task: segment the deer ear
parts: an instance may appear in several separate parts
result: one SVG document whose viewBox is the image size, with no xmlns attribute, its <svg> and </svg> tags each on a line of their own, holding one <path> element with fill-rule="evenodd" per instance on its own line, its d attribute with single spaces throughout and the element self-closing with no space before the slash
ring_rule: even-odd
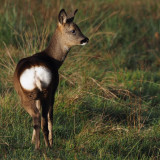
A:
<svg viewBox="0 0 160 160">
<path fill-rule="evenodd" d="M 78 10 L 77 8 L 74 12 L 74 17 L 75 15 L 78 11 Z"/>
<path fill-rule="evenodd" d="M 58 19 L 61 24 L 65 24 L 67 20 L 67 14 L 64 9 L 62 9 L 59 14 Z"/>
<path fill-rule="evenodd" d="M 68 24 L 69 23 L 74 21 L 74 17 L 78 10 L 77 8 L 74 12 L 74 14 L 67 19 Z"/>
</svg>

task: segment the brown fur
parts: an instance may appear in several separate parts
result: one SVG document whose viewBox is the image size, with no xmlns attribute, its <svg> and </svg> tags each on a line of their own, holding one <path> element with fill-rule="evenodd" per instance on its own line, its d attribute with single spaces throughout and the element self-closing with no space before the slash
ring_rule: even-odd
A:
<svg viewBox="0 0 160 160">
<path fill-rule="evenodd" d="M 32 56 L 23 59 L 18 62 L 14 75 L 14 83 L 15 89 L 19 95 L 21 99 L 22 104 L 24 108 L 31 116 L 33 120 L 33 127 L 34 127 L 32 139 L 32 143 L 35 143 L 35 148 L 39 150 L 40 144 L 40 125 L 44 136 L 45 143 L 47 147 L 51 147 L 53 143 L 52 135 L 53 115 L 53 111 L 54 97 L 59 81 L 58 69 L 59 69 L 63 62 L 71 47 L 80 44 L 82 40 L 87 39 L 81 32 L 77 25 L 72 22 L 67 23 L 67 15 L 65 11 L 61 10 L 59 14 L 59 20 L 57 28 L 54 34 L 48 47 L 44 51 L 37 53 Z M 45 66 L 50 70 L 52 74 L 52 78 L 51 82 L 48 87 L 44 88 L 40 91 L 37 87 L 31 91 L 28 91 L 23 88 L 20 83 L 20 77 L 24 70 L 25 70 L 30 68 L 34 66 Z M 77 34 L 73 36 L 70 32 L 69 26 L 72 26 L 72 29 L 76 30 Z M 40 113 L 40 108 L 42 109 L 42 113 Z"/>
</svg>

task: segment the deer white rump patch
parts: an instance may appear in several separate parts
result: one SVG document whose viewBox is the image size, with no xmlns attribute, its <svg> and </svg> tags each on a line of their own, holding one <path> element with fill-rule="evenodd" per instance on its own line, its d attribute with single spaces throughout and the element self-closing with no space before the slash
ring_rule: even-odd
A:
<svg viewBox="0 0 160 160">
<path fill-rule="evenodd" d="M 50 83 L 52 78 L 52 74 L 50 70 L 47 68 L 43 66 L 37 66 L 24 70 L 20 77 L 20 83 L 23 88 L 30 91 L 36 88 L 36 87 L 40 90 L 42 90 L 42 88 L 46 88 Z"/>
</svg>

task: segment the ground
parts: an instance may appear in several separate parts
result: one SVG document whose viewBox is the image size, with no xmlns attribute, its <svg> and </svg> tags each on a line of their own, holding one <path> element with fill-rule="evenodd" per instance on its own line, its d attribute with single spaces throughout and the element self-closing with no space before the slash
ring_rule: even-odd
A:
<svg viewBox="0 0 160 160">
<path fill-rule="evenodd" d="M 29 0 L 22 2 L 18 0 L 1 0 L 0 11 L 0 159 L 71 159 L 79 160 L 80 159 L 116 159 L 120 160 L 129 159 L 144 159 L 156 160 L 160 159 L 160 26 L 160 2 L 151 0 L 90 0 L 89 2 L 84 0 L 71 1 L 37 0 L 33 1 Z M 21 106 L 20 101 L 13 87 L 13 74 L 16 65 L 21 58 L 26 57 L 42 50 L 47 46 L 50 39 L 56 26 L 57 16 L 61 8 L 65 8 L 67 12 L 74 11 L 77 7 L 79 10 L 75 17 L 75 21 L 79 26 L 84 34 L 90 39 L 89 43 L 85 46 L 77 46 L 72 48 L 68 56 L 60 70 L 60 83 L 56 95 L 56 99 L 54 107 L 54 123 L 53 130 L 54 136 L 53 149 L 46 149 L 44 143 L 42 133 L 41 134 L 41 144 L 40 151 L 36 152 L 31 142 L 32 130 L 32 119 L 24 110 Z"/>
</svg>

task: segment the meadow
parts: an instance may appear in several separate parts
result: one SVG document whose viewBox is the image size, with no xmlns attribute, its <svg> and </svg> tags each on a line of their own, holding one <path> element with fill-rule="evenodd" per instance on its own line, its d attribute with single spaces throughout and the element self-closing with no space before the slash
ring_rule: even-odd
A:
<svg viewBox="0 0 160 160">
<path fill-rule="evenodd" d="M 10 160 L 11 159 L 24 159 L 37 160 L 42 159 L 49 160 L 53 159 L 60 160 L 95 160 L 136 160 L 140 159 L 145 160 L 156 160 L 160 159 L 160 2 L 156 0 L 92 0 L 88 1 L 82 0 L 75 0 L 74 3 L 70 0 L 24 0 L 23 2 L 19 0 L 0 0 L 1 3 L 0 8 L 0 159 Z M 57 16 L 61 8 L 65 8 L 67 12 L 73 11 L 77 8 L 79 10 L 75 17 L 75 21 L 79 26 L 84 34 L 90 39 L 89 43 L 85 46 L 77 46 L 72 48 L 64 63 L 60 69 L 60 83 L 56 95 L 54 110 L 53 141 L 53 149 L 47 149 L 44 144 L 42 133 L 41 134 L 41 144 L 40 151 L 35 151 L 34 147 L 31 143 L 32 128 L 32 119 L 22 107 L 19 99 L 13 87 L 13 74 L 16 65 L 21 58 L 29 56 L 37 52 L 41 51 L 47 46 L 57 24 Z"/>
</svg>

